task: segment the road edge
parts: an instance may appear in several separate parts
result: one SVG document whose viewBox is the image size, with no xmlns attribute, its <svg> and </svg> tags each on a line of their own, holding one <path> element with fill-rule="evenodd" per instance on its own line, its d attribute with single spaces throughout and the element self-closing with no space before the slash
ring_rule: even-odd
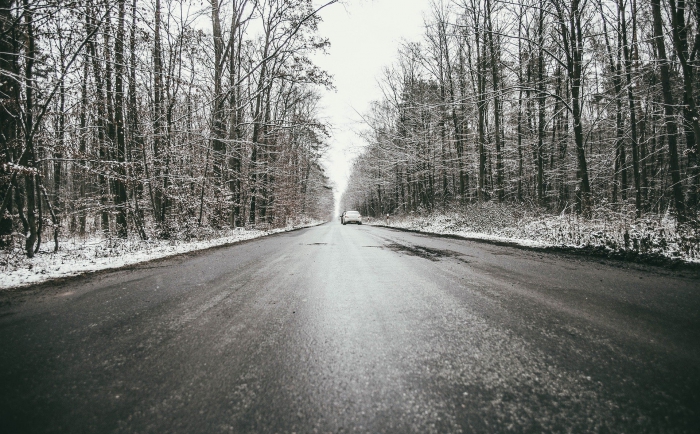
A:
<svg viewBox="0 0 700 434">
<path fill-rule="evenodd" d="M 87 270 L 74 275 L 51 278 L 41 282 L 4 288 L 0 289 L 0 297 L 11 292 L 14 293 L 25 291 L 29 291 L 38 290 L 45 286 L 58 285 L 64 285 L 78 279 L 90 277 L 94 277 L 113 272 L 124 271 L 137 268 L 145 265 L 149 265 L 164 261 L 180 258 L 193 257 L 215 250 L 257 241 L 264 239 L 305 229 L 321 226 L 330 222 L 326 221 L 321 223 L 289 229 L 283 231 L 266 234 L 253 238 L 226 243 L 222 244 L 169 255 L 111 268 L 106 268 L 98 270 Z"/>
</svg>

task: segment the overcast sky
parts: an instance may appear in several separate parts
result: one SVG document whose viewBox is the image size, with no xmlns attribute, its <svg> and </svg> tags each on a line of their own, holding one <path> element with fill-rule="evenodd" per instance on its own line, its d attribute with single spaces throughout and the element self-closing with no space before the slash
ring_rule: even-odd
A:
<svg viewBox="0 0 700 434">
<path fill-rule="evenodd" d="M 420 39 L 423 33 L 423 15 L 429 6 L 429 0 L 343 0 L 343 4 L 334 4 L 321 11 L 323 21 L 319 29 L 321 35 L 330 39 L 331 46 L 327 54 L 314 57 L 316 64 L 334 76 L 335 91 L 326 91 L 323 95 L 321 116 L 332 125 L 331 149 L 327 157 L 326 166 L 332 180 L 341 191 L 345 188 L 353 156 L 363 144 L 356 132 L 362 128 L 359 113 L 367 113 L 371 101 L 380 99 L 380 92 L 377 82 L 383 68 L 393 63 L 399 46 L 402 40 L 415 41 Z"/>
</svg>

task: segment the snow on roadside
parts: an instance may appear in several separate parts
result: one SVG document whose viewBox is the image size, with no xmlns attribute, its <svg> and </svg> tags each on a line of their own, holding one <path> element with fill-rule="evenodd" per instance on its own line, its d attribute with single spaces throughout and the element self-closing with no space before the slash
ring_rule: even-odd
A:
<svg viewBox="0 0 700 434">
<path fill-rule="evenodd" d="M 53 253 L 53 240 L 45 241 L 40 251 L 31 259 L 27 259 L 20 248 L 0 253 L 0 290 L 26 286 L 45 282 L 54 279 L 78 275 L 108 269 L 118 268 L 143 262 L 261 237 L 272 234 L 307 227 L 315 226 L 325 222 L 317 220 L 307 220 L 291 226 L 267 230 L 245 230 L 241 228 L 219 232 L 217 236 L 202 240 L 151 240 L 145 241 L 134 239 L 87 239 L 83 240 L 73 239 L 61 242 L 59 252 Z"/>
<path fill-rule="evenodd" d="M 696 228 L 679 228 L 671 216 L 657 216 L 653 218 L 636 218 L 624 213 L 598 215 L 594 218 L 588 219 L 572 214 L 550 215 L 537 210 L 514 209 L 506 206 L 490 205 L 467 206 L 464 210 L 425 215 L 413 214 L 390 217 L 388 226 L 428 233 L 459 236 L 467 238 L 509 243 L 534 248 L 559 247 L 580 249 L 591 248 L 610 254 L 633 255 L 641 254 L 688 262 L 700 263 L 700 230 Z M 375 219 L 368 224 L 386 225 L 385 219 Z"/>
</svg>

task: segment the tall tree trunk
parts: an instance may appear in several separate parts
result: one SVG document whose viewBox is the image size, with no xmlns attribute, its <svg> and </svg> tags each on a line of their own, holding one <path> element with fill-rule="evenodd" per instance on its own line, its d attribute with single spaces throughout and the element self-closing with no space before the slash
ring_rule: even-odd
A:
<svg viewBox="0 0 700 434">
<path fill-rule="evenodd" d="M 488 33 L 492 83 L 493 96 L 494 126 L 494 135 L 496 151 L 496 194 L 499 202 L 503 202 L 504 198 L 503 177 L 502 146 L 503 147 L 501 131 L 502 106 L 499 86 L 500 82 L 499 74 L 500 60 L 500 56 L 494 43 L 491 2 L 487 0 L 487 9 L 485 13 L 486 23 L 486 30 Z"/>
<path fill-rule="evenodd" d="M 106 99 L 103 78 L 103 72 L 100 64 L 95 40 L 92 37 L 88 43 L 88 49 L 92 62 L 93 73 L 97 97 L 97 127 L 98 139 L 99 161 L 108 161 L 108 146 L 106 142 L 105 131 L 105 124 L 107 123 L 106 108 Z M 101 229 L 106 235 L 109 231 L 109 181 L 103 168 L 98 175 L 98 179 L 100 187 L 101 223 Z M 91 34 L 94 30 L 95 22 L 94 16 L 95 12 L 93 5 L 89 3 L 89 6 L 93 8 L 86 14 L 87 26 Z"/>
<path fill-rule="evenodd" d="M 117 33 L 115 45 L 115 119 L 116 151 L 117 161 L 119 165 L 117 171 L 118 177 L 115 182 L 115 204 L 117 212 L 116 221 L 116 226 L 118 237 L 127 238 L 127 205 L 128 201 L 126 183 L 127 176 L 126 167 L 127 150 L 126 147 L 125 126 L 123 109 L 124 105 L 124 96 L 123 79 L 125 67 L 124 50 L 125 22 L 125 0 L 118 0 L 118 14 Z"/>
<path fill-rule="evenodd" d="M 129 138 L 126 144 L 126 150 L 125 157 L 127 162 L 133 162 L 136 157 L 132 154 L 138 148 L 140 148 L 142 156 L 145 157 L 145 146 L 140 130 L 138 119 L 137 86 L 136 77 L 136 33 L 137 29 L 136 22 L 137 13 L 136 4 L 136 0 L 132 0 L 131 9 L 131 22 L 129 47 L 130 55 L 129 97 L 128 100 L 127 117 L 129 124 Z M 134 182 L 132 185 L 132 193 L 134 204 L 134 213 L 132 213 L 136 227 L 142 240 L 148 239 L 143 222 L 143 216 L 142 211 L 139 206 L 139 194 L 143 187 L 141 183 Z M 152 183 L 148 183 L 151 202 L 153 205 L 154 198 L 153 194 Z M 148 167 L 144 158 L 144 175 L 149 179 L 149 174 Z M 135 169 L 132 165 L 131 173 L 127 172 L 128 176 L 133 177 Z"/>
<path fill-rule="evenodd" d="M 627 177 L 626 156 L 624 140 L 624 128 L 622 104 L 622 86 L 621 79 L 622 71 L 620 58 L 622 41 L 620 32 L 618 31 L 616 55 L 613 54 L 612 46 L 608 38 L 607 19 L 604 14 L 602 2 L 603 1 L 599 0 L 598 4 L 601 16 L 603 27 L 603 31 L 609 65 L 609 70 L 612 77 L 613 85 L 615 93 L 616 113 L 616 130 L 615 153 L 613 179 L 612 202 L 617 204 L 618 188 L 617 180 L 618 173 L 620 176 L 620 188 L 623 201 L 627 200 Z"/>
<path fill-rule="evenodd" d="M 583 35 L 581 21 L 582 9 L 580 0 L 572 0 L 569 9 L 565 12 L 562 4 L 557 1 L 552 1 L 557 10 L 564 51 L 566 55 L 566 64 L 571 94 L 571 109 L 578 166 L 577 177 L 579 181 L 576 198 L 578 211 L 589 216 L 592 206 L 592 199 L 583 134 L 581 101 L 583 56 Z"/>
<path fill-rule="evenodd" d="M 225 175 L 223 169 L 226 151 L 225 135 L 224 112 L 224 96 L 222 91 L 223 68 L 225 63 L 224 54 L 224 45 L 223 41 L 219 5 L 219 0 L 211 0 L 212 18 L 212 31 L 214 51 L 214 92 L 212 114 L 212 139 L 214 184 L 216 197 L 216 206 L 213 215 L 214 222 L 216 226 L 221 226 L 220 218 L 223 214 L 222 203 L 222 187 Z"/>
<path fill-rule="evenodd" d="M 0 153 L 0 190 L 2 205 L 0 209 L 0 236 L 10 235 L 13 229 L 12 214 L 13 192 L 17 174 L 6 171 L 4 163 L 14 162 L 16 151 L 19 147 L 17 141 L 17 132 L 19 115 L 19 91 L 20 87 L 18 61 L 19 50 L 18 43 L 18 23 L 12 13 L 13 0 L 0 0 L 0 96 L 0 142 L 3 148 Z M 8 178 L 8 182 L 3 181 Z"/>
<path fill-rule="evenodd" d="M 250 223 L 255 224 L 257 215 L 259 211 L 257 201 L 259 193 L 258 177 L 260 169 L 258 160 L 259 156 L 259 150 L 261 143 L 261 136 L 264 136 L 263 130 L 264 118 L 264 100 L 263 95 L 266 87 L 267 79 L 267 61 L 263 60 L 261 67 L 256 93 L 255 108 L 253 119 L 253 123 L 252 150 L 250 168 L 250 211 L 249 215 Z M 270 36 L 269 31 L 266 35 L 265 45 L 262 53 L 263 59 L 266 59 L 269 53 L 270 43 Z"/>
<path fill-rule="evenodd" d="M 477 24 L 475 27 L 476 56 L 477 103 L 478 115 L 478 153 L 479 161 L 478 168 L 479 172 L 477 196 L 479 201 L 486 200 L 485 188 L 486 180 L 486 166 L 485 133 L 486 111 L 485 88 L 485 73 L 484 62 L 481 50 L 481 43 L 480 45 L 481 33 Z M 475 23 L 478 21 L 475 18 Z"/>
<path fill-rule="evenodd" d="M 110 162 L 115 160 L 116 128 L 116 124 L 114 114 L 114 98 L 113 75 L 114 64 L 112 51 L 113 47 L 111 39 L 112 30 L 111 13 L 106 13 L 103 37 L 102 51 L 105 63 L 104 76 L 104 82 L 105 90 L 103 103 L 106 111 L 106 117 L 104 120 L 106 127 L 106 139 L 103 143 L 101 161 Z M 108 172 L 104 183 L 105 192 L 103 199 L 103 223 L 102 230 L 106 233 L 110 231 L 109 222 L 110 210 L 113 204 L 116 205 L 117 188 L 113 166 L 107 162 Z M 105 11 L 111 9 L 110 0 L 104 0 Z"/>
<path fill-rule="evenodd" d="M 459 39 L 460 46 L 458 50 L 459 56 L 459 70 L 458 77 L 460 100 L 459 99 L 460 141 L 461 154 L 458 154 L 459 181 L 461 201 L 464 203 L 470 198 L 469 191 L 469 172 L 465 167 L 465 145 L 469 132 L 469 125 L 467 121 L 468 111 L 469 111 L 467 97 L 467 80 L 466 76 L 464 55 L 466 39 L 468 32 L 464 30 L 464 36 Z"/>
<path fill-rule="evenodd" d="M 242 15 L 246 2 L 245 0 L 240 4 L 234 0 L 234 10 L 231 23 L 229 46 L 229 103 L 231 116 L 229 138 L 232 143 L 231 157 L 229 163 L 230 172 L 229 187 L 232 198 L 231 220 L 230 224 L 234 227 L 242 226 L 241 211 L 241 201 L 242 151 L 241 140 L 243 136 L 240 124 L 243 117 L 241 113 L 243 109 L 238 107 L 240 103 L 240 86 L 238 82 L 240 75 L 240 54 L 242 50 L 243 38 L 240 28 Z"/>
<path fill-rule="evenodd" d="M 537 86 L 538 92 L 537 96 L 538 110 L 538 120 L 537 143 L 535 155 L 537 200 L 540 205 L 545 205 L 544 154 L 544 147 L 546 98 L 544 55 L 543 46 L 544 48 L 544 9 L 540 7 L 538 22 L 538 33 Z"/>
<path fill-rule="evenodd" d="M 154 131 L 153 144 L 154 177 L 148 181 L 155 184 L 153 202 L 153 208 L 154 218 L 159 227 L 161 237 L 166 237 L 168 232 L 165 222 L 165 192 L 163 188 L 165 176 L 161 179 L 162 172 L 161 167 L 163 131 L 163 98 L 164 94 L 162 53 L 161 42 L 161 0 L 155 0 L 154 47 L 153 56 L 154 68 L 153 99 L 153 133 Z M 147 164 L 147 162 L 144 155 L 144 164 Z"/>
<path fill-rule="evenodd" d="M 24 155 L 19 164 L 27 168 L 27 172 L 24 177 L 27 211 L 27 224 L 29 233 L 26 239 L 25 248 L 27 257 L 32 258 L 36 252 L 34 248 L 38 237 L 38 228 L 36 210 L 36 193 L 35 152 L 33 139 L 34 131 L 34 89 L 35 83 L 33 70 L 36 56 L 33 14 L 28 0 L 23 0 L 24 16 L 26 36 L 25 91 L 25 124 L 24 131 L 25 146 Z"/>
<path fill-rule="evenodd" d="M 683 113 L 686 126 L 685 130 L 688 158 L 688 170 L 691 175 L 691 182 L 689 188 L 688 206 L 696 211 L 700 194 L 700 167 L 698 167 L 698 146 L 697 142 L 700 138 L 700 117 L 696 104 L 694 92 L 694 72 L 688 45 L 688 29 L 685 18 L 686 0 L 668 0 L 671 11 L 671 32 L 676 53 L 680 64 L 683 77 Z"/>
<path fill-rule="evenodd" d="M 88 133 L 87 129 L 88 107 L 88 94 L 87 85 L 89 78 L 89 65 L 88 56 L 84 56 L 83 73 L 81 88 L 80 118 L 79 145 L 79 161 L 80 167 L 76 174 L 76 179 L 78 186 L 78 199 L 79 203 L 78 220 L 78 233 L 82 236 L 86 234 L 87 214 L 85 203 L 86 193 L 86 182 L 87 172 L 85 168 L 87 163 L 86 159 L 87 149 L 87 139 Z"/>
<path fill-rule="evenodd" d="M 523 188 L 522 181 L 524 174 L 522 146 L 523 130 L 523 88 L 525 84 L 523 81 L 523 72 L 522 68 L 523 64 L 522 33 L 523 18 L 525 14 L 522 4 L 519 11 L 518 24 L 518 87 L 517 130 L 518 171 L 517 184 L 517 198 L 518 202 L 523 202 Z"/>
<path fill-rule="evenodd" d="M 65 136 L 66 120 L 65 107 L 66 99 L 65 76 L 66 72 L 65 59 L 65 51 L 61 39 L 59 39 L 60 64 L 59 103 L 58 136 L 57 145 L 54 149 L 53 178 L 53 208 L 60 211 L 62 194 L 61 190 L 63 159 L 63 152 L 65 148 Z M 54 237 L 56 241 L 56 252 L 58 249 L 58 234 L 60 222 L 54 223 Z"/>
<path fill-rule="evenodd" d="M 664 119 L 666 134 L 666 139 L 668 144 L 670 169 L 671 174 L 673 198 L 678 220 L 682 223 L 686 218 L 685 207 L 685 203 L 681 180 L 679 159 L 677 147 L 677 141 L 678 131 L 673 109 L 674 102 L 671 90 L 671 79 L 669 65 L 665 47 L 663 27 L 660 4 L 660 0 L 651 0 L 651 4 L 653 19 L 653 24 L 654 40 L 656 47 L 656 52 L 660 70 L 664 108 Z"/>
<path fill-rule="evenodd" d="M 631 142 L 632 146 L 633 174 L 635 186 L 635 203 L 638 217 L 643 209 L 642 198 L 642 192 L 640 168 L 640 157 L 638 137 L 637 132 L 636 109 L 636 103 L 634 97 L 632 79 L 632 65 L 631 52 L 627 37 L 627 31 L 625 13 L 625 4 L 622 0 L 618 0 L 619 15 L 623 45 L 623 51 L 625 66 L 625 74 L 627 85 L 627 91 L 630 114 Z"/>
</svg>

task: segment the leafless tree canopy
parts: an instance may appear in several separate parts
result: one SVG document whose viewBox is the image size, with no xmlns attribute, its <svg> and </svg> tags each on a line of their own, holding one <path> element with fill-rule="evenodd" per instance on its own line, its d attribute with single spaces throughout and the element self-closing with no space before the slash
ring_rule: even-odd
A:
<svg viewBox="0 0 700 434">
<path fill-rule="evenodd" d="M 330 86 L 329 76 L 312 64 L 309 56 L 329 43 L 317 35 L 318 12 L 311 0 L 212 0 L 208 2 L 161 0 L 0 0 L 0 199 L 2 203 L 0 229 L 4 246 L 20 238 L 29 257 L 37 251 L 44 233 L 54 236 L 56 249 L 61 234 L 93 234 L 98 232 L 117 237 L 190 237 L 205 229 L 261 224 L 279 226 L 301 216 L 324 217 L 332 208 L 332 189 L 318 161 L 326 149 L 326 128 L 318 117 L 319 86 Z"/>
<path fill-rule="evenodd" d="M 624 211 L 641 216 L 650 213 L 676 215 L 678 223 L 697 221 L 699 198 L 698 144 L 700 129 L 697 104 L 700 39 L 700 4 L 675 0 L 433 0 L 425 22 L 425 36 L 419 43 L 404 43 L 393 66 L 387 69 L 382 81 L 383 95 L 367 116 L 367 148 L 356 162 L 343 204 L 369 215 L 439 210 L 475 202 L 494 201 L 505 204 L 527 204 L 558 213 L 567 209 L 589 216 L 601 209 Z"/>
</svg>

